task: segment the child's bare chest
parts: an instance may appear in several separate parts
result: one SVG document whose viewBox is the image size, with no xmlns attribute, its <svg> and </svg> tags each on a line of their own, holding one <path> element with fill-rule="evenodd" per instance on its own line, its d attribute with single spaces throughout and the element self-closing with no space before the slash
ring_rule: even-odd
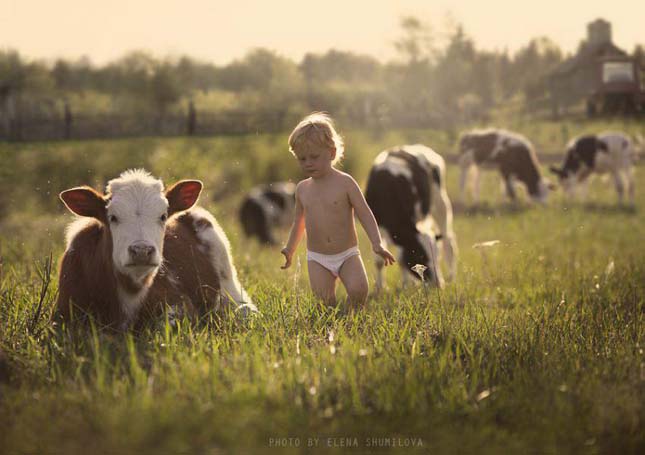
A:
<svg viewBox="0 0 645 455">
<path fill-rule="evenodd" d="M 306 211 L 323 215 L 326 213 L 330 214 L 341 212 L 345 212 L 350 208 L 349 201 L 346 191 L 334 189 L 330 189 L 323 191 L 316 191 L 316 188 L 310 188 L 309 190 L 303 199 L 303 205 Z"/>
</svg>

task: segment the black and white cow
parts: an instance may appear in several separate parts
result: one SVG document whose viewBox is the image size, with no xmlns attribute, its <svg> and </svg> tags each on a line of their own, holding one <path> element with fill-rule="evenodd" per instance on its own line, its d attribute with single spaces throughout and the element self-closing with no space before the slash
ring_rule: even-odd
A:
<svg viewBox="0 0 645 455">
<path fill-rule="evenodd" d="M 515 181 L 519 181 L 523 183 L 529 195 L 533 200 L 543 203 L 545 202 L 550 188 L 549 182 L 542 177 L 538 161 L 532 144 L 522 135 L 498 129 L 489 129 L 485 130 L 474 130 L 462 135 L 459 142 L 459 164 L 461 169 L 460 184 L 460 195 L 463 202 L 467 180 L 472 176 L 472 195 L 475 203 L 479 202 L 479 167 L 498 169 L 501 174 L 507 195 L 512 200 L 516 199 Z"/>
<path fill-rule="evenodd" d="M 443 280 L 438 263 L 438 256 L 437 240 L 441 239 L 445 258 L 449 269 L 449 278 L 454 279 L 456 272 L 457 244 L 452 225 L 453 216 L 451 203 L 447 194 L 445 180 L 445 163 L 442 157 L 430 148 L 423 145 L 401 145 L 382 152 L 376 157 L 369 175 L 365 194 L 367 202 L 373 212 L 384 240 L 395 244 L 400 248 L 399 263 L 403 270 L 403 277 L 406 281 L 408 273 L 419 279 L 421 277 L 411 270 L 418 264 L 426 268 L 421 267 L 424 281 L 436 286 L 443 286 Z M 378 256 L 376 260 L 377 274 L 377 289 L 382 288 L 382 274 L 383 262 Z"/>
<path fill-rule="evenodd" d="M 272 228 L 289 225 L 292 219 L 295 205 L 295 184 L 288 182 L 278 182 L 254 187 L 243 200 L 239 212 L 239 218 L 245 233 L 249 237 L 257 237 L 261 243 L 273 245 L 277 243 L 272 232 Z"/>
<path fill-rule="evenodd" d="M 560 183 L 569 196 L 574 196 L 577 188 L 582 184 L 586 186 L 587 178 L 593 173 L 601 174 L 612 173 L 619 202 L 622 203 L 626 183 L 630 203 L 634 203 L 634 191 L 633 162 L 635 154 L 635 144 L 629 136 L 621 132 L 605 132 L 598 135 L 584 135 L 573 139 L 568 143 L 564 163 L 560 168 L 551 165 L 550 170 L 559 177 Z"/>
</svg>

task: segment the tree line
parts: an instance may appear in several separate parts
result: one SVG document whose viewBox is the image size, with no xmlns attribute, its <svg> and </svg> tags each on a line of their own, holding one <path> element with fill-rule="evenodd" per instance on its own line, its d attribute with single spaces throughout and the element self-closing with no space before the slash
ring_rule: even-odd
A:
<svg viewBox="0 0 645 455">
<path fill-rule="evenodd" d="M 298 62 L 263 48 L 254 49 L 242 58 L 221 66 L 186 56 L 175 58 L 158 58 L 146 52 L 135 51 L 103 66 L 96 66 L 86 57 L 75 60 L 31 61 L 12 50 L 0 50 L 0 132 L 10 130 L 10 122 L 27 122 L 29 118 L 45 123 L 54 119 L 67 123 L 89 116 L 126 116 L 146 119 L 152 129 L 164 127 L 173 116 L 188 116 L 185 127 L 190 128 L 190 115 L 196 115 L 198 124 L 209 116 L 229 116 L 229 123 L 252 115 L 269 129 L 288 128 L 295 118 L 309 111 L 324 110 L 352 126 L 393 127 L 449 127 L 475 121 L 485 121 L 494 106 L 516 98 L 527 107 L 547 97 L 546 77 L 566 56 L 556 43 L 545 37 L 533 39 L 514 53 L 503 50 L 481 50 L 458 24 L 444 34 L 447 38 L 440 44 L 430 25 L 414 17 L 402 18 L 399 38 L 394 44 L 398 57 L 395 61 L 382 62 L 370 56 L 332 49 L 324 54 L 308 53 Z"/>
</svg>

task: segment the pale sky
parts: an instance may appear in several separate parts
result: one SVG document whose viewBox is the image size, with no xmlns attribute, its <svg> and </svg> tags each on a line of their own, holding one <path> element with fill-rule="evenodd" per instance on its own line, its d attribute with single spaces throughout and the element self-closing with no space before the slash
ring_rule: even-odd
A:
<svg viewBox="0 0 645 455">
<path fill-rule="evenodd" d="M 132 50 L 148 50 L 158 57 L 188 55 L 219 65 L 228 63 L 256 47 L 265 47 L 297 61 L 307 52 L 321 53 L 333 48 L 368 54 L 385 61 L 396 56 L 393 45 L 400 32 L 399 21 L 402 16 L 413 15 L 432 24 L 438 33 L 452 20 L 461 23 L 480 49 L 508 49 L 513 52 L 536 36 L 544 35 L 553 39 L 567 52 L 573 51 L 586 33 L 586 23 L 601 16 L 612 23 L 614 43 L 631 52 L 637 43 L 645 44 L 645 0 L 307 0 L 64 0 L 0 0 L 0 49 L 16 49 L 28 59 L 78 58 L 85 55 L 98 65 L 113 60 Z"/>
</svg>

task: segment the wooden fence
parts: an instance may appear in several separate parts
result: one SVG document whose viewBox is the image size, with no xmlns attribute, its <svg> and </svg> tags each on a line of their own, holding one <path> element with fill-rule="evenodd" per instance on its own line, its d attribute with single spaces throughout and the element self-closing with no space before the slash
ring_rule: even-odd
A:
<svg viewBox="0 0 645 455">
<path fill-rule="evenodd" d="M 298 118 L 279 111 L 267 112 L 258 111 L 252 112 L 233 111 L 223 112 L 197 112 L 193 110 L 183 114 L 152 115 L 86 114 L 75 114 L 67 110 L 59 115 L 15 115 L 0 122 L 0 140 L 19 141 L 74 140 L 151 136 L 215 135 L 222 134 L 242 134 L 259 132 L 268 133 L 283 131 L 291 125 L 297 123 Z"/>
</svg>

